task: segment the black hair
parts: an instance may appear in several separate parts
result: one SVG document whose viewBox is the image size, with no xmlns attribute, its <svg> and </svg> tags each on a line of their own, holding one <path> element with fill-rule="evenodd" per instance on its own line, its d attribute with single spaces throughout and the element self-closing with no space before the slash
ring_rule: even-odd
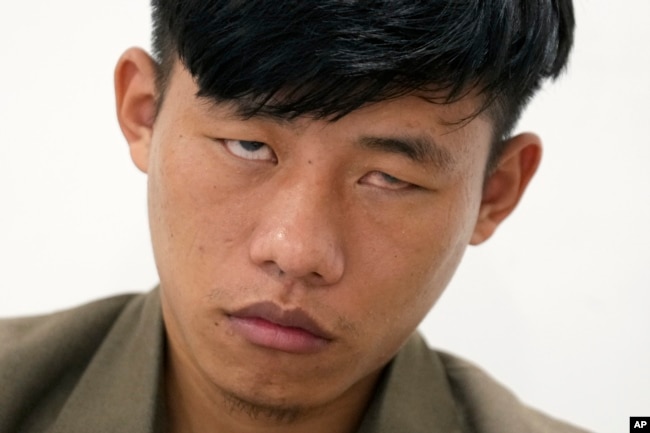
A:
<svg viewBox="0 0 650 433">
<path fill-rule="evenodd" d="M 158 64 L 158 91 L 162 98 L 174 62 L 179 58 L 197 82 L 200 95 L 220 101 L 236 100 L 243 116 L 263 115 L 290 119 L 304 115 L 335 120 L 364 105 L 417 91 L 436 96 L 431 103 L 450 103 L 473 91 L 479 91 L 485 101 L 474 116 L 487 110 L 492 117 L 495 133 L 491 161 L 499 155 L 499 143 L 511 133 L 523 109 L 545 78 L 556 78 L 565 66 L 573 40 L 574 18 L 571 0 L 153 0 L 153 55 Z"/>
</svg>

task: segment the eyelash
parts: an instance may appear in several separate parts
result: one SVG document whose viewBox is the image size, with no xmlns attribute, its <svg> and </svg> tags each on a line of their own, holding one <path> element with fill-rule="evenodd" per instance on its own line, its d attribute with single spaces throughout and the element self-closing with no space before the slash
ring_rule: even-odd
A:
<svg viewBox="0 0 650 433">
<path fill-rule="evenodd" d="M 377 185 L 376 183 L 368 182 L 362 182 L 364 183 L 368 183 L 372 186 L 378 186 L 378 187 L 393 191 L 403 191 L 414 188 L 415 185 L 395 177 L 383 172 L 377 171 L 372 171 L 364 176 L 361 180 L 363 180 L 372 176 L 380 176 L 382 185 Z"/>
<path fill-rule="evenodd" d="M 246 160 L 277 162 L 277 158 L 271 148 L 266 144 L 261 142 L 248 140 L 222 139 L 217 140 L 221 142 L 228 152 L 237 157 Z M 255 148 L 254 150 L 246 149 L 246 144 Z M 260 152 L 261 149 L 266 149 L 266 152 Z M 239 149 L 234 147 L 239 145 Z"/>
<path fill-rule="evenodd" d="M 224 147 L 228 152 L 238 158 L 254 161 L 264 161 L 277 162 L 277 158 L 271 148 L 266 143 L 249 140 L 223 139 L 217 139 Z M 417 186 L 384 172 L 378 171 L 371 171 L 363 176 L 359 182 L 391 191 L 400 192 L 412 189 Z M 373 177 L 380 177 L 380 182 L 372 182 Z M 266 149 L 267 153 L 259 152 L 262 149 Z M 247 145 L 255 150 L 246 149 Z"/>
</svg>

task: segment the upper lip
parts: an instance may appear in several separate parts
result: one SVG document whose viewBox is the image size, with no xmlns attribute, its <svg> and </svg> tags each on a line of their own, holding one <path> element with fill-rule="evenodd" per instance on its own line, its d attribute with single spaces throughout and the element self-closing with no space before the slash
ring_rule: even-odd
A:
<svg viewBox="0 0 650 433">
<path fill-rule="evenodd" d="M 298 328 L 308 332 L 320 338 L 331 340 L 333 336 L 325 330 L 301 308 L 284 308 L 273 302 L 266 301 L 252 304 L 248 306 L 227 314 L 229 316 L 242 319 L 251 318 L 261 319 L 283 327 L 287 327 Z"/>
</svg>

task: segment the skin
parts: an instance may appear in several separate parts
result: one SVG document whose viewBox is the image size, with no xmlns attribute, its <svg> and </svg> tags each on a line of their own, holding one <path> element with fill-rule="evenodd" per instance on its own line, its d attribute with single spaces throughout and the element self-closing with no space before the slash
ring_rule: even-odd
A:
<svg viewBox="0 0 650 433">
<path fill-rule="evenodd" d="M 253 432 L 258 431 L 353 432 L 358 425 L 380 371 L 399 350 L 443 292 L 468 245 L 484 242 L 516 205 L 539 164 L 541 149 L 539 138 L 530 133 L 511 138 L 499 163 L 486 179 L 485 169 L 492 133 L 490 120 L 482 116 L 461 127 L 448 125 L 472 112 L 480 101 L 472 96 L 451 105 L 433 105 L 414 95 L 366 106 L 335 122 L 302 118 L 287 123 L 262 118 L 238 119 L 231 104 L 216 104 L 195 96 L 198 89 L 187 71 L 178 63 L 174 69 L 160 111 L 156 112 L 155 68 L 147 53 L 133 48 L 121 57 L 115 73 L 118 118 L 136 166 L 148 175 L 150 225 L 154 252 L 161 281 L 161 298 L 168 341 L 166 389 L 169 431 Z M 291 353 L 255 346 L 232 330 L 227 313 L 263 300 L 287 308 L 301 308 L 332 337 L 325 348 L 314 353 Z M 436 150 L 432 159 L 417 160 L 383 146 L 363 146 L 370 139 L 425 137 Z M 237 139 L 265 143 L 252 152 Z"/>
</svg>

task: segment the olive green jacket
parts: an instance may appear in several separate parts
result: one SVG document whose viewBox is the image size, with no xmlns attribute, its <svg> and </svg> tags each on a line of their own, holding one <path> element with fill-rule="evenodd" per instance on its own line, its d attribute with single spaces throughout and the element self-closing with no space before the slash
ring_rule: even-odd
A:
<svg viewBox="0 0 650 433">
<path fill-rule="evenodd" d="M 0 321 L 0 433 L 26 432 L 73 433 L 127 433 L 164 432 L 164 407 L 162 395 L 162 365 L 164 356 L 164 337 L 158 290 L 145 295 L 124 295 L 96 302 L 67 311 L 44 316 Z M 522 405 L 513 395 L 475 367 L 450 355 L 430 350 L 419 336 L 415 335 L 388 366 L 358 433 L 525 433 L 530 432 L 577 433 L 581 430 L 556 421 Z"/>
</svg>

